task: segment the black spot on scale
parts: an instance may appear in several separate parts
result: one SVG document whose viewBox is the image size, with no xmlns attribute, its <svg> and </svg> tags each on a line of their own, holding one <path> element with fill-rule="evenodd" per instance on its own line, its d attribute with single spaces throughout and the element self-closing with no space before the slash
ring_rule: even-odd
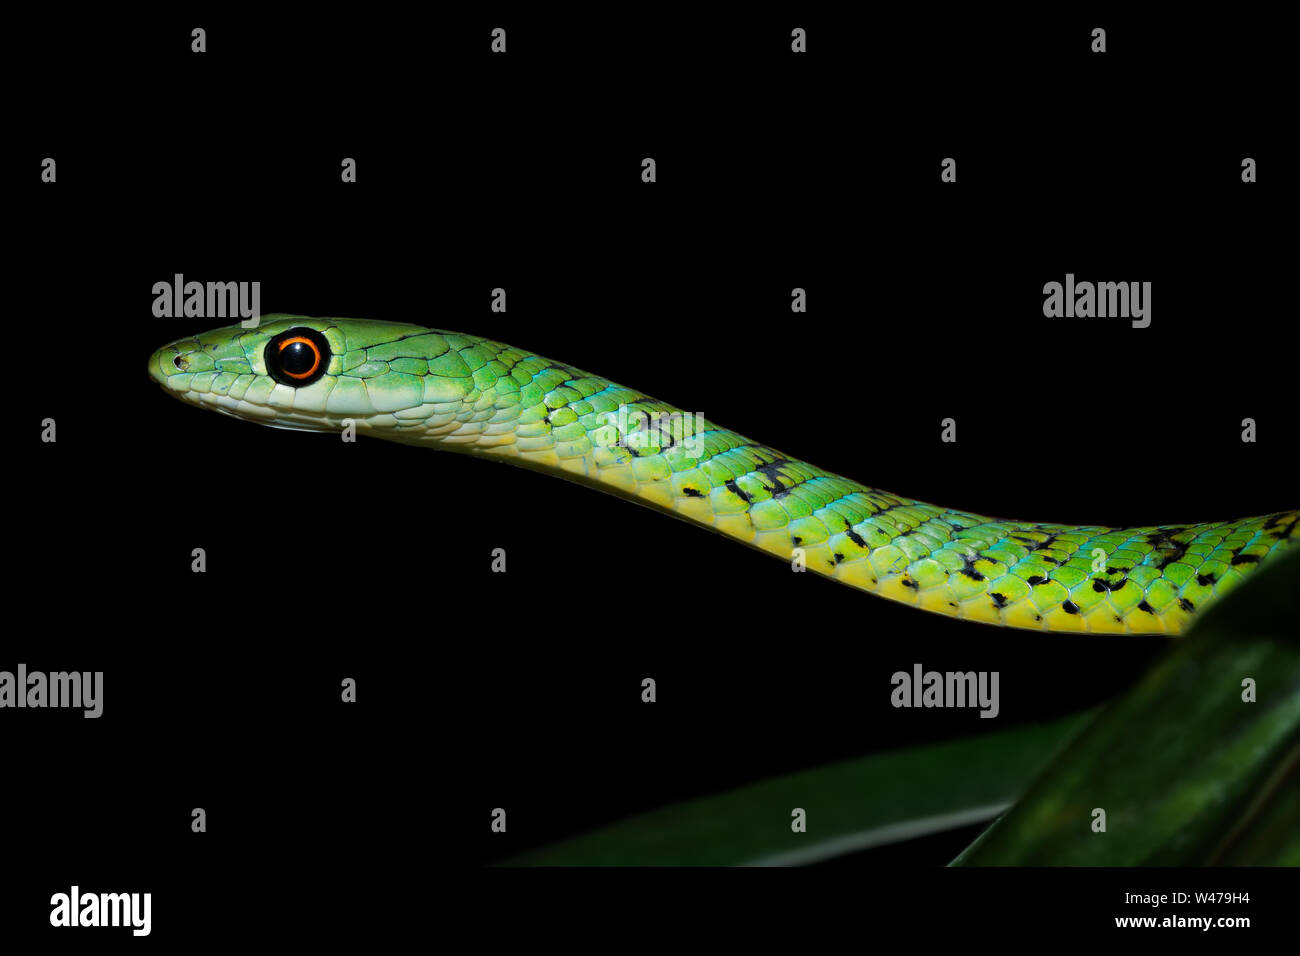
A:
<svg viewBox="0 0 1300 956">
<path fill-rule="evenodd" d="M 1185 555 L 1187 548 L 1185 545 L 1175 545 L 1173 549 L 1166 555 L 1157 568 L 1162 570 L 1172 563 L 1179 560 Z"/>
<path fill-rule="evenodd" d="M 688 487 L 683 487 L 683 493 L 689 497 L 700 498 L 704 497 L 703 493 L 694 488 Z"/>
<path fill-rule="evenodd" d="M 1159 550 L 1185 548 L 1185 546 L 1174 540 L 1173 536 L 1187 530 L 1187 526 L 1173 526 L 1160 529 L 1148 536 L 1148 543 Z"/>
<path fill-rule="evenodd" d="M 1191 601 L 1180 597 L 1179 602 L 1180 607 L 1185 611 L 1189 613 L 1194 612 L 1194 606 Z"/>
<path fill-rule="evenodd" d="M 919 584 L 911 579 L 905 577 L 901 579 L 901 583 L 903 586 L 911 588 L 915 590 L 919 590 Z"/>
<path fill-rule="evenodd" d="M 1245 564 L 1257 563 L 1261 559 L 1256 555 L 1239 554 L 1233 558 L 1231 564 L 1234 566 Z"/>
<path fill-rule="evenodd" d="M 1107 566 L 1106 571 L 1107 574 L 1113 576 L 1122 572 L 1118 569 Z"/>
<path fill-rule="evenodd" d="M 1113 617 L 1116 623 L 1123 623 L 1123 618 L 1117 615 Z"/>
<path fill-rule="evenodd" d="M 1116 591 L 1122 589 L 1126 584 L 1128 579 L 1125 577 L 1114 583 L 1107 582 L 1101 579 L 1093 579 L 1093 588 L 1095 592 L 1102 593 L 1108 591 Z"/>
<path fill-rule="evenodd" d="M 779 474 L 779 468 L 783 465 L 789 463 L 789 459 L 779 457 L 774 460 L 758 466 L 757 471 L 762 473 L 772 482 L 774 487 L 770 490 L 774 498 L 789 494 L 791 489 L 785 486 Z"/>
<path fill-rule="evenodd" d="M 1048 578 L 1038 575 L 1034 575 L 1027 578 L 1027 583 L 1033 586 L 1040 585 L 1047 582 Z"/>
<path fill-rule="evenodd" d="M 792 544 L 795 546 L 801 546 L 803 539 L 799 536 L 792 536 Z"/>
<path fill-rule="evenodd" d="M 846 531 L 846 533 L 850 540 L 858 546 L 864 548 L 866 547 L 866 543 L 864 539 L 853 530 L 851 528 Z"/>
<path fill-rule="evenodd" d="M 1000 609 L 1006 607 L 1008 602 L 1003 594 L 996 592 L 990 594 L 994 607 Z"/>
<path fill-rule="evenodd" d="M 1215 575 L 1198 574 L 1197 577 L 1197 583 L 1203 587 L 1213 585 L 1216 581 Z"/>
<path fill-rule="evenodd" d="M 1072 602 L 1067 600 L 1062 603 L 1062 609 L 1069 614 L 1079 614 L 1079 607 Z"/>
<path fill-rule="evenodd" d="M 750 503 L 752 499 L 750 495 L 740 489 L 735 480 L 732 479 L 725 482 L 724 485 L 727 489 L 746 503 Z"/>
<path fill-rule="evenodd" d="M 1137 605 L 1138 609 L 1152 615 L 1156 613 L 1152 607 L 1144 600 Z"/>
<path fill-rule="evenodd" d="M 1291 518 L 1284 529 L 1280 527 L 1280 520 L 1277 525 L 1271 528 L 1276 538 L 1285 539 L 1291 537 L 1295 529 L 1300 522 L 1300 514 Z M 1281 518 L 1281 514 L 1277 517 Z M 1270 525 L 1274 524 L 1270 521 Z"/>
<path fill-rule="evenodd" d="M 839 565 L 844 559 L 844 555 L 840 553 L 834 553 L 834 559 L 833 564 Z"/>
</svg>

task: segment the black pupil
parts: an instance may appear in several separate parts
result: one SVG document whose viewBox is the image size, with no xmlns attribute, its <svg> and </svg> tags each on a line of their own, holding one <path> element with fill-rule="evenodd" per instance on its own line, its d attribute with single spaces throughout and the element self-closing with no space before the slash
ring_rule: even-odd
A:
<svg viewBox="0 0 1300 956">
<path fill-rule="evenodd" d="M 315 352 L 308 344 L 300 342 L 288 344 L 280 353 L 281 366 L 284 371 L 293 374 L 305 374 L 311 369 L 316 360 Z"/>
</svg>

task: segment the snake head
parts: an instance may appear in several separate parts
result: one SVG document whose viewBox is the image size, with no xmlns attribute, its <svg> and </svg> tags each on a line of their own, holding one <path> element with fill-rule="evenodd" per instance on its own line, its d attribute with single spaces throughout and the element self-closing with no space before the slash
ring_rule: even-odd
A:
<svg viewBox="0 0 1300 956">
<path fill-rule="evenodd" d="M 267 314 L 256 329 L 233 325 L 169 343 L 151 354 L 147 367 L 151 378 L 177 399 L 231 416 L 285 429 L 338 432 L 352 421 L 358 430 L 382 429 L 389 438 L 415 440 L 431 417 L 458 409 L 475 386 L 467 368 L 442 361 L 463 337 L 403 323 Z"/>
</svg>

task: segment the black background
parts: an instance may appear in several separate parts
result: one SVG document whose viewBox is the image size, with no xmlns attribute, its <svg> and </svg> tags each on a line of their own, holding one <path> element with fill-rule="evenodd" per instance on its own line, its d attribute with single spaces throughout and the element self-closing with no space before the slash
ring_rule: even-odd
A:
<svg viewBox="0 0 1300 956">
<path fill-rule="evenodd" d="M 1279 35 L 1266 21 L 1140 23 L 1099 11 L 1055 17 L 670 12 L 527 14 L 498 9 L 477 16 L 230 19 L 197 12 L 160 19 L 16 23 L 9 173 L 11 418 L 10 615 L 0 668 L 104 670 L 104 718 L 50 711 L 4 712 L 5 932 L 48 930 L 49 895 L 68 888 L 153 891 L 154 940 L 241 937 L 255 928 L 380 935 L 450 915 L 442 878 L 649 808 L 863 752 L 984 731 L 974 712 L 892 710 L 888 675 L 911 666 L 1001 671 L 1002 726 L 1060 716 L 1114 696 L 1170 646 L 1165 638 L 1047 635 L 979 628 L 875 600 L 650 512 L 560 481 L 427 450 L 257 428 L 171 402 L 143 373 L 153 348 L 221 322 L 153 318 L 153 282 L 261 280 L 263 311 L 391 319 L 487 335 L 611 377 L 838 473 L 918 499 L 1005 517 L 1118 526 L 1225 519 L 1293 507 L 1295 339 L 1287 276 Z M 840 863 L 893 874 L 891 914 L 984 901 L 1009 918 L 1105 925 L 1132 878 L 1125 873 L 953 877 L 936 870 L 964 846 L 979 828 L 891 853 L 863 854 Z M 1042 285 L 1065 277 L 1153 282 L 1153 325 L 1043 318 Z M 516 895 L 564 902 L 610 881 L 479 876 L 460 887 L 489 910 Z M 849 886 L 831 872 L 803 889 L 833 898 Z M 488 813 L 509 808 L 509 835 L 490 834 Z M 1108 53 L 1088 53 L 1092 26 L 1108 27 Z M 507 27 L 509 54 L 489 53 L 489 30 Z M 809 30 L 808 55 L 788 51 L 794 25 Z M 808 314 L 789 313 L 792 287 L 808 289 Z M 659 703 L 639 703 L 642 677 L 657 678 Z M 359 681 L 357 705 L 338 702 L 343 677 Z M 208 53 L 189 52 L 192 26 L 208 29 Z M 43 156 L 58 160 L 58 184 L 38 181 Z M 958 159 L 958 183 L 938 182 L 943 157 Z M 1260 183 L 1240 182 L 1242 157 L 1258 160 Z M 358 160 L 357 184 L 338 181 L 344 155 Z M 190 573 L 191 548 L 207 548 L 208 573 Z M 208 810 L 209 833 L 189 832 L 194 806 Z M 44 417 L 58 421 L 57 445 L 37 440 Z M 509 573 L 489 573 L 494 547 L 507 549 Z M 959 442 L 942 444 L 939 422 L 957 418 Z M 488 310 L 495 286 L 508 289 L 508 313 Z M 658 183 L 640 182 L 642 157 L 657 159 Z M 1240 442 L 1243 417 L 1259 422 L 1259 442 Z"/>
</svg>

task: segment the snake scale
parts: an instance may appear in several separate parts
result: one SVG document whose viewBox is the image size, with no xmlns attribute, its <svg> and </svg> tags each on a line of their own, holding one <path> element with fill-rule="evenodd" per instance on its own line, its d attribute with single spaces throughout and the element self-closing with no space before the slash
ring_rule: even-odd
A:
<svg viewBox="0 0 1300 956">
<path fill-rule="evenodd" d="M 275 427 L 338 433 L 349 419 L 360 434 L 477 455 L 556 474 L 676 515 L 848 585 L 923 609 L 973 621 L 1036 630 L 1117 633 L 1180 633 L 1198 610 L 1235 586 L 1253 567 L 1300 537 L 1300 510 L 1213 523 L 1117 529 L 1003 520 L 908 499 L 833 474 L 611 381 L 495 341 L 405 323 L 269 314 L 257 328 L 227 327 L 165 345 L 149 357 L 149 373 L 168 393 L 191 404 Z"/>
</svg>

